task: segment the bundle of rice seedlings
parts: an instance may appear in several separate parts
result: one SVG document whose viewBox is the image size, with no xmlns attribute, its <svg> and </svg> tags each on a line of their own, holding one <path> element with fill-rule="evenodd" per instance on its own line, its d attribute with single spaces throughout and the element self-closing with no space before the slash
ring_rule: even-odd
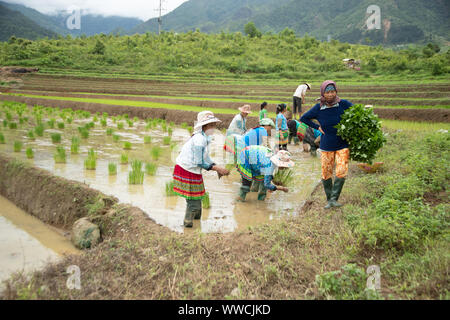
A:
<svg viewBox="0 0 450 320">
<path fill-rule="evenodd" d="M 60 143 L 61 141 L 61 134 L 57 133 L 52 133 L 51 136 L 52 143 Z"/>
<path fill-rule="evenodd" d="M 161 152 L 161 148 L 158 146 L 154 146 L 150 151 L 150 153 L 152 157 L 153 160 L 155 161 L 159 159 Z"/>
<path fill-rule="evenodd" d="M 128 164 L 128 155 L 124 153 L 125 154 L 121 154 L 120 161 L 121 164 Z"/>
<path fill-rule="evenodd" d="M 8 125 L 9 129 L 17 129 L 17 123 L 15 122 L 9 122 Z"/>
<path fill-rule="evenodd" d="M 114 130 L 111 128 L 107 128 L 106 130 L 106 134 L 107 136 L 111 136 L 113 134 Z"/>
<path fill-rule="evenodd" d="M 273 179 L 273 183 L 277 185 L 285 186 L 285 187 L 289 186 L 292 182 L 294 177 L 294 171 L 291 169 L 284 169 L 282 170 L 278 170 L 275 174 Z"/>
<path fill-rule="evenodd" d="M 130 150 L 132 149 L 132 145 L 131 142 L 127 141 L 125 141 L 123 147 L 124 150 Z"/>
<path fill-rule="evenodd" d="M 202 198 L 202 206 L 205 210 L 206 209 L 210 208 L 210 203 L 209 192 L 206 192 Z"/>
<path fill-rule="evenodd" d="M 42 137 L 44 134 L 44 126 L 41 122 L 41 124 L 39 124 L 35 127 L 35 131 L 36 135 Z"/>
<path fill-rule="evenodd" d="M 118 174 L 117 173 L 117 165 L 114 163 L 110 163 L 108 164 L 108 168 L 109 174 L 110 176 Z"/>
<path fill-rule="evenodd" d="M 145 168 L 146 174 L 152 176 L 153 176 L 156 174 L 157 166 L 158 168 L 157 164 L 151 163 L 146 163 Z"/>
<path fill-rule="evenodd" d="M 33 159 L 34 157 L 34 153 L 31 147 L 28 147 L 26 150 L 26 157 L 29 159 Z"/>
<path fill-rule="evenodd" d="M 138 160 L 134 160 L 131 162 L 131 166 L 132 170 L 133 171 L 129 172 L 129 180 L 128 178 L 129 184 L 143 184 L 144 174 L 144 172 L 142 170 L 142 165 L 143 165 L 142 161 Z"/>
<path fill-rule="evenodd" d="M 58 122 L 57 126 L 58 126 L 59 129 L 64 129 L 65 127 L 65 126 L 64 122 Z"/>
<path fill-rule="evenodd" d="M 20 141 L 15 141 L 14 144 L 13 149 L 14 147 L 14 152 L 20 152 L 22 149 L 23 143 Z"/>
<path fill-rule="evenodd" d="M 3 133 L 0 132 L 0 144 L 5 144 L 6 142 L 5 143 L 5 138 L 3 134 Z"/>
<path fill-rule="evenodd" d="M 120 140 L 120 136 L 116 134 L 113 134 L 113 140 L 114 142 L 118 142 Z"/>
<path fill-rule="evenodd" d="M 88 154 L 88 156 L 84 163 L 84 165 L 85 169 L 90 170 L 95 170 L 96 168 L 96 161 L 97 157 L 95 152 L 93 149 L 89 149 Z"/>
<path fill-rule="evenodd" d="M 72 138 L 71 145 L 71 154 L 77 154 L 79 153 L 79 149 L 80 141 L 78 137 L 77 136 L 73 136 Z"/>
<path fill-rule="evenodd" d="M 64 147 L 60 146 L 58 146 L 54 155 L 54 159 L 56 163 L 66 163 L 66 153 Z"/>
<path fill-rule="evenodd" d="M 166 182 L 165 186 L 165 190 L 166 196 L 171 197 L 169 196 L 174 196 L 178 195 L 173 191 L 174 183 L 172 179 L 170 182 Z"/>
<path fill-rule="evenodd" d="M 163 137 L 163 144 L 166 145 L 170 145 L 171 139 L 171 137 L 170 136 L 167 136 Z"/>
<path fill-rule="evenodd" d="M 124 126 L 123 122 L 118 122 L 117 124 L 117 128 L 120 130 L 121 130 L 125 127 Z"/>
</svg>

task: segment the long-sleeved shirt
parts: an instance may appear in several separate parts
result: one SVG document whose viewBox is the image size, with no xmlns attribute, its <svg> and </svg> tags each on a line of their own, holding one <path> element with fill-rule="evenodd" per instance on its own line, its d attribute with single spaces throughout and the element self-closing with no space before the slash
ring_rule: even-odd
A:
<svg viewBox="0 0 450 320">
<path fill-rule="evenodd" d="M 352 103 L 346 100 L 341 100 L 339 103 L 331 107 L 325 105 L 322 106 L 318 103 L 301 117 L 300 121 L 315 129 L 319 129 L 319 125 L 313 122 L 312 119 L 316 119 L 320 124 L 321 127 L 325 134 L 321 136 L 320 149 L 324 151 L 337 151 L 348 147 L 348 143 L 339 136 L 337 134 L 337 129 L 333 127 L 341 121 L 341 116 L 345 111 L 347 109 L 352 106 Z"/>
<path fill-rule="evenodd" d="M 264 175 L 264 188 L 274 191 L 278 188 L 272 183 L 274 172 L 276 167 L 270 159 L 271 158 L 267 155 L 271 153 L 271 151 L 268 147 L 254 145 L 244 148 L 239 155 L 238 160 L 238 168 L 241 167 L 242 171 L 250 176 L 249 178 Z"/>
<path fill-rule="evenodd" d="M 276 131 L 281 130 L 288 130 L 287 121 L 286 117 L 281 113 L 277 113 L 279 114 L 276 116 L 275 129 Z M 279 126 L 279 121 L 280 123 L 281 126 Z"/>
<path fill-rule="evenodd" d="M 247 131 L 246 126 L 246 122 L 245 117 L 244 119 L 240 113 L 235 116 L 230 124 L 228 129 L 227 131 L 227 135 L 234 134 L 244 135 L 246 132 Z"/>
<path fill-rule="evenodd" d="M 268 138 L 267 140 L 268 135 L 267 130 L 263 127 L 259 127 L 249 130 L 243 137 L 245 144 L 245 146 L 256 145 L 268 144 Z"/>
<path fill-rule="evenodd" d="M 180 166 L 187 171 L 197 174 L 201 174 L 201 169 L 209 170 L 213 167 L 214 163 L 209 155 L 209 140 L 207 135 L 202 131 L 193 135 L 183 146 L 179 155 L 176 160 L 176 164 Z"/>
</svg>

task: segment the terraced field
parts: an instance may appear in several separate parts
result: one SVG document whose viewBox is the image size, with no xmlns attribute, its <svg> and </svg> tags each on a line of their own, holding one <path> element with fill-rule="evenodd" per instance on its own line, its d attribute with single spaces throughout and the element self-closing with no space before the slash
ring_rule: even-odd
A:
<svg viewBox="0 0 450 320">
<path fill-rule="evenodd" d="M 238 107 L 244 104 L 250 104 L 255 111 L 259 110 L 259 106 L 262 101 L 268 101 L 269 116 L 274 117 L 276 105 L 280 103 L 292 104 L 292 94 L 297 86 L 290 82 L 270 83 L 261 81 L 261 84 L 223 83 L 211 80 L 201 83 L 177 82 L 172 79 L 160 80 L 97 78 L 69 76 L 57 76 L 33 74 L 25 77 L 22 85 L 4 90 L 2 98 L 35 104 L 54 106 L 56 101 L 60 107 L 67 105 L 73 108 L 88 103 L 93 110 L 100 106 L 142 107 L 167 111 L 178 110 L 196 113 L 207 108 L 213 108 L 216 113 L 226 115 L 226 121 L 230 120 Z M 345 83 L 338 83 L 340 97 L 355 103 L 368 104 L 373 105 L 377 114 L 383 118 L 399 120 L 445 122 L 450 122 L 450 83 L 440 83 L 382 84 L 362 83 L 358 85 Z M 320 96 L 319 89 L 320 83 L 312 82 L 313 90 L 307 94 L 304 111 L 316 104 L 316 98 Z M 256 122 L 256 111 L 250 119 L 251 125 Z M 175 117 L 172 121 L 179 122 Z"/>
</svg>

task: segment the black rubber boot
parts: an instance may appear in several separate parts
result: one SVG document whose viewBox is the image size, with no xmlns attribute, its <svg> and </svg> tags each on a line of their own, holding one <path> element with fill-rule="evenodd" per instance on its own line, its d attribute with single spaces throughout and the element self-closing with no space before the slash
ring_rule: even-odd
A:
<svg viewBox="0 0 450 320">
<path fill-rule="evenodd" d="M 327 209 L 329 209 L 332 207 L 330 203 L 331 197 L 332 192 L 333 184 L 332 178 L 330 178 L 326 180 L 322 179 L 322 182 L 326 196 L 327 200 L 327 205 L 323 208 Z"/>
<path fill-rule="evenodd" d="M 194 214 L 194 219 L 197 220 L 201 219 L 202 211 L 202 204 L 201 200 L 193 200 L 192 203 L 192 210 Z"/>
<path fill-rule="evenodd" d="M 337 202 L 340 196 L 343 186 L 345 182 L 345 178 L 340 178 L 336 177 L 333 185 L 330 202 L 331 206 L 335 207 L 339 207 L 343 206 L 341 204 Z"/>
</svg>

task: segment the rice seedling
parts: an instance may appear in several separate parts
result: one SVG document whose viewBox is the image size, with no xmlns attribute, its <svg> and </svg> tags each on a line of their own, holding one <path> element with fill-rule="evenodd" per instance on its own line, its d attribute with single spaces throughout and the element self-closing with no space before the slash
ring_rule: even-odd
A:
<svg viewBox="0 0 450 320">
<path fill-rule="evenodd" d="M 110 176 L 118 174 L 117 173 L 117 165 L 114 163 L 109 163 L 108 166 L 108 171 Z"/>
<path fill-rule="evenodd" d="M 131 166 L 132 170 L 133 171 L 129 172 L 129 180 L 128 178 L 129 184 L 143 184 L 144 173 L 142 170 L 142 165 L 143 165 L 142 161 L 138 160 L 134 160 L 131 162 Z"/>
<path fill-rule="evenodd" d="M 173 132 L 173 128 L 171 127 L 169 127 L 167 133 L 168 131 L 168 135 L 171 136 L 172 136 Z"/>
<path fill-rule="evenodd" d="M 156 173 L 157 168 L 157 164 L 151 163 L 146 163 L 145 168 L 146 174 L 150 176 L 154 176 Z"/>
<path fill-rule="evenodd" d="M 182 130 L 183 129 L 187 129 L 188 128 L 188 124 L 185 122 L 184 121 L 181 125 Z"/>
<path fill-rule="evenodd" d="M 35 141 L 35 136 L 33 131 L 31 130 L 30 129 L 27 133 L 28 138 L 33 141 L 34 139 Z"/>
<path fill-rule="evenodd" d="M 150 153 L 152 157 L 153 160 L 155 161 L 159 159 L 161 152 L 161 148 L 158 146 L 154 146 L 150 151 Z"/>
<path fill-rule="evenodd" d="M 120 140 L 120 136 L 116 134 L 113 134 L 113 140 L 114 142 L 118 142 Z"/>
<path fill-rule="evenodd" d="M 171 137 L 170 136 L 167 136 L 163 137 L 163 144 L 166 145 L 170 145 L 171 139 Z"/>
<path fill-rule="evenodd" d="M 11 114 L 7 111 L 6 113 L 5 111 L 6 120 L 8 121 L 12 121 L 13 118 Z"/>
<path fill-rule="evenodd" d="M 84 127 L 81 127 L 80 131 L 79 129 L 81 137 L 84 139 L 88 139 L 89 137 L 89 130 Z"/>
<path fill-rule="evenodd" d="M 73 117 L 67 117 L 66 120 L 67 123 L 70 124 L 73 122 Z"/>
<path fill-rule="evenodd" d="M 107 112 L 103 112 L 102 114 L 102 118 L 108 118 L 108 116 L 109 116 Z"/>
<path fill-rule="evenodd" d="M 152 136 L 144 136 L 144 144 L 150 144 L 152 140 L 151 137 Z"/>
<path fill-rule="evenodd" d="M 51 136 L 52 143 L 60 143 L 61 141 L 61 134 L 57 133 L 52 133 Z"/>
<path fill-rule="evenodd" d="M 125 141 L 123 147 L 124 150 L 131 150 L 132 148 L 132 146 L 131 142 Z"/>
<path fill-rule="evenodd" d="M 161 129 L 163 132 L 167 132 L 167 126 L 165 122 L 161 124 Z"/>
<path fill-rule="evenodd" d="M 5 138 L 3 134 L 3 133 L 0 132 L 0 144 L 5 144 L 6 142 L 5 143 Z"/>
<path fill-rule="evenodd" d="M 133 125 L 134 125 L 132 120 L 127 120 L 128 126 L 129 127 L 133 127 Z"/>
<path fill-rule="evenodd" d="M 204 196 L 202 198 L 202 206 L 205 210 L 206 209 L 210 208 L 210 201 L 209 192 L 205 192 Z"/>
<path fill-rule="evenodd" d="M 93 122 L 97 122 L 98 120 L 97 116 L 94 116 L 93 118 Z"/>
<path fill-rule="evenodd" d="M 59 129 L 64 129 L 65 127 L 65 126 L 64 122 L 58 122 L 57 126 L 58 126 Z"/>
<path fill-rule="evenodd" d="M 78 137 L 77 136 L 73 136 L 72 138 L 71 145 L 71 154 L 77 154 L 79 153 L 79 149 L 80 141 Z"/>
<path fill-rule="evenodd" d="M 8 126 L 8 122 L 5 118 L 3 121 L 3 127 L 7 127 Z"/>
<path fill-rule="evenodd" d="M 13 144 L 14 152 L 20 152 L 22 149 L 23 143 L 20 141 L 14 141 L 14 146 Z"/>
<path fill-rule="evenodd" d="M 86 126 L 87 129 L 90 129 L 95 127 L 95 123 L 91 121 L 92 122 L 87 123 Z"/>
<path fill-rule="evenodd" d="M 112 135 L 114 131 L 112 128 L 107 128 L 106 131 L 106 135 L 108 136 L 112 136 Z"/>
<path fill-rule="evenodd" d="M 41 122 L 41 124 L 39 124 L 35 127 L 35 131 L 36 135 L 42 137 L 44 134 L 44 126 Z"/>
<path fill-rule="evenodd" d="M 101 119 L 100 122 L 102 127 L 106 127 L 107 125 L 107 120 L 105 119 Z"/>
<path fill-rule="evenodd" d="M 134 117 L 133 120 L 133 122 L 139 122 L 139 118 L 138 117 Z"/>
<path fill-rule="evenodd" d="M 281 170 L 278 170 L 275 174 L 273 179 L 273 183 L 278 185 L 285 186 L 289 186 L 293 180 L 294 176 L 294 171 L 291 169 L 285 169 Z"/>
<path fill-rule="evenodd" d="M 53 129 L 55 125 L 55 119 L 51 119 L 47 121 L 47 124 L 49 128 Z"/>
<path fill-rule="evenodd" d="M 66 152 L 63 146 L 58 146 L 54 155 L 54 159 L 56 163 L 66 163 Z"/>
<path fill-rule="evenodd" d="M 167 182 L 166 182 L 165 186 L 165 190 L 166 196 L 171 197 L 169 196 L 174 196 L 178 195 L 173 191 L 174 183 L 172 179 L 171 181 Z"/>
<path fill-rule="evenodd" d="M 174 127 L 175 125 L 175 124 L 172 120 L 169 124 L 170 127 Z"/>
<path fill-rule="evenodd" d="M 25 122 L 24 118 L 20 117 L 19 120 L 19 124 L 23 124 Z"/>
<path fill-rule="evenodd" d="M 188 126 L 187 131 L 188 129 L 189 134 L 191 134 L 192 136 L 193 132 L 193 127 L 192 126 Z"/>
<path fill-rule="evenodd" d="M 128 114 L 124 114 L 121 116 L 125 119 L 129 119 L 129 115 Z"/>
<path fill-rule="evenodd" d="M 124 123 L 122 122 L 118 122 L 117 124 L 117 128 L 120 130 L 122 130 L 124 127 Z"/>
<path fill-rule="evenodd" d="M 95 170 L 96 168 L 96 163 L 97 157 L 95 151 L 92 149 L 90 149 L 89 148 L 87 160 L 86 158 L 84 164 L 85 169 L 90 170 Z"/>
<path fill-rule="evenodd" d="M 122 164 L 128 164 L 128 154 L 123 153 L 122 155 L 121 153 L 120 162 Z"/>
<path fill-rule="evenodd" d="M 34 157 L 34 153 L 31 147 L 28 147 L 26 150 L 26 157 L 29 159 L 33 159 Z"/>
<path fill-rule="evenodd" d="M 9 122 L 8 126 L 10 130 L 11 129 L 17 129 L 17 123 L 15 122 Z"/>
</svg>

